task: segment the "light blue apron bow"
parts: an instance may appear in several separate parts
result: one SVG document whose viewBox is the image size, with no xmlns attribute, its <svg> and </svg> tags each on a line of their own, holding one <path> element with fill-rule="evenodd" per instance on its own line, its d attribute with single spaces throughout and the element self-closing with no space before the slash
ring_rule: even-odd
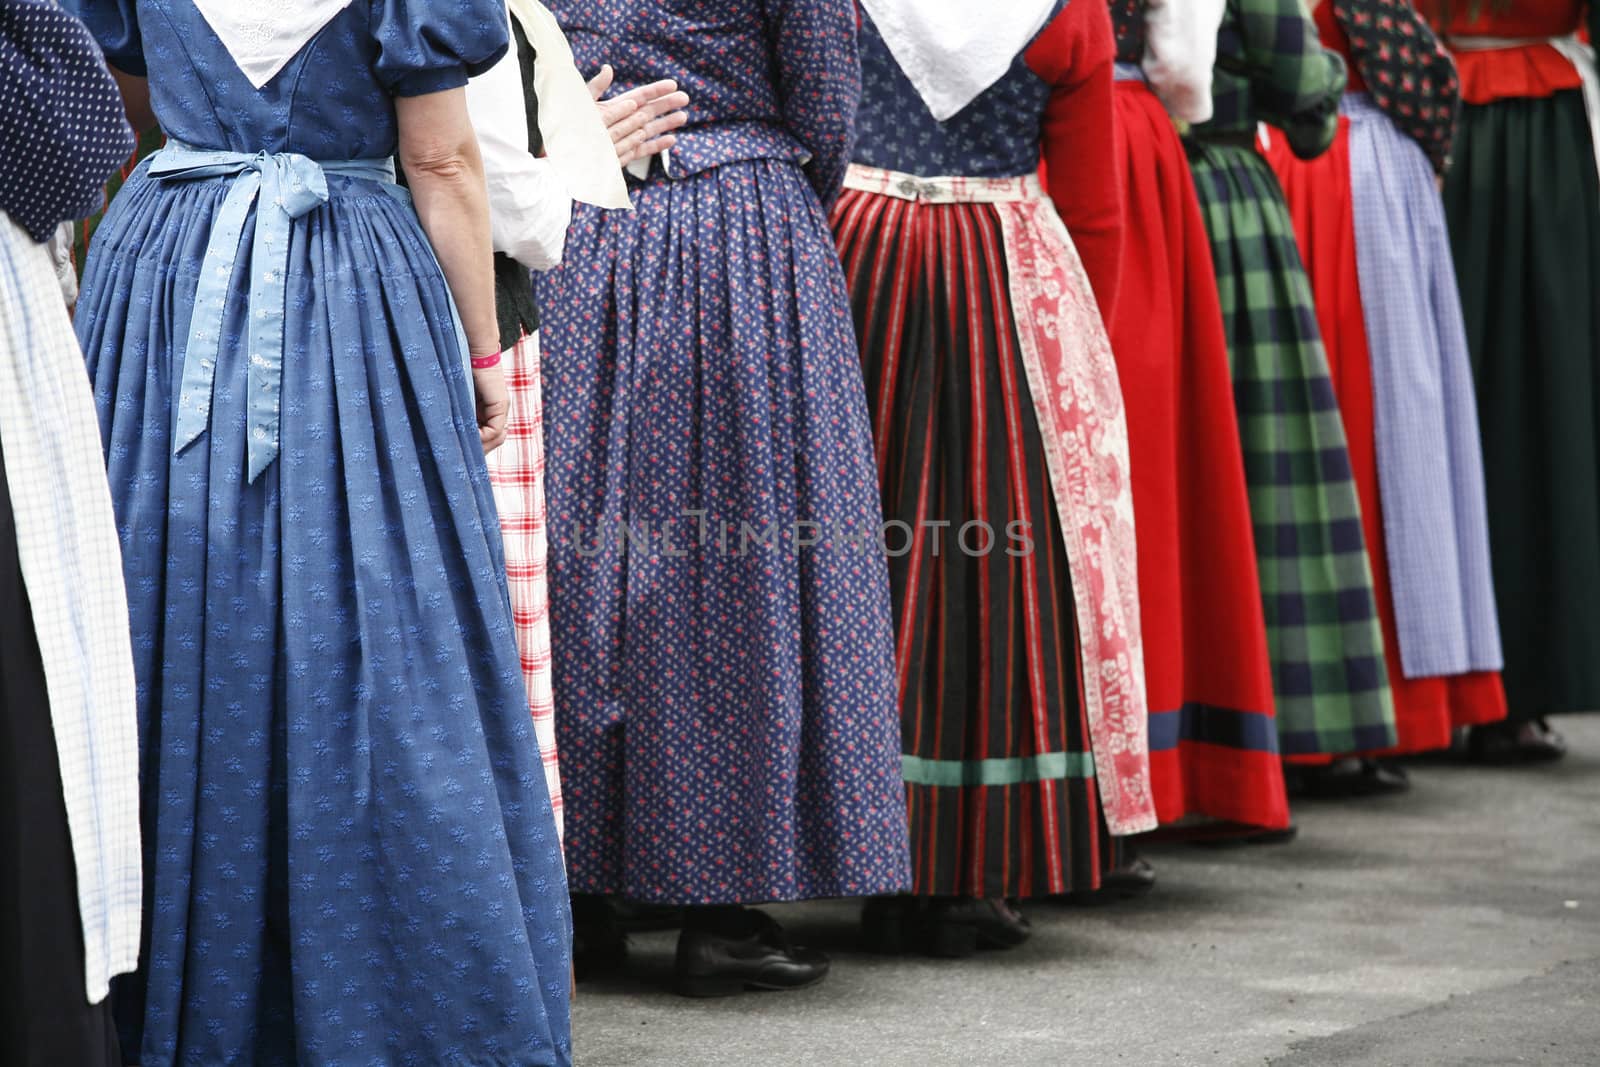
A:
<svg viewBox="0 0 1600 1067">
<path fill-rule="evenodd" d="M 248 480 L 253 483 L 278 455 L 280 427 L 289 242 L 293 222 L 329 200 L 327 173 L 363 178 L 394 184 L 394 168 L 391 160 L 362 160 L 320 163 L 297 153 L 243 153 L 194 149 L 173 141 L 150 159 L 149 176 L 160 181 L 187 181 L 230 176 L 236 178 L 215 218 L 203 262 L 185 352 L 174 446 L 175 456 L 203 435 L 209 423 L 229 287 L 240 252 L 243 231 L 251 205 L 257 204 L 257 221 L 249 259 L 249 301 L 246 396 Z"/>
</svg>

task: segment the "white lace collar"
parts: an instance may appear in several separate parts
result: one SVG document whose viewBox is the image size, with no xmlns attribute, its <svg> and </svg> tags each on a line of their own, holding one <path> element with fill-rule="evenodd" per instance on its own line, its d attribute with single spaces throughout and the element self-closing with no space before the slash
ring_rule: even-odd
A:
<svg viewBox="0 0 1600 1067">
<path fill-rule="evenodd" d="M 354 0 L 192 0 L 195 5 L 243 73 L 255 88 L 260 89 L 283 69 L 325 25 Z"/>
<path fill-rule="evenodd" d="M 1004 76 L 1022 51 L 1046 25 L 1055 6 L 1055 0 L 1001 0 L 975 5 L 969 0 L 861 0 L 900 67 L 938 120 L 944 121 L 954 116 Z M 1076 0 L 1080 2 L 1103 2 L 1099 0 Z"/>
</svg>

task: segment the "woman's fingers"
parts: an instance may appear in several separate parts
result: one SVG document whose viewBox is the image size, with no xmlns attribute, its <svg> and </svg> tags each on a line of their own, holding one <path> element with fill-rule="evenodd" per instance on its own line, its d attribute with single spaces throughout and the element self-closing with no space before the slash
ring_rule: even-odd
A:
<svg viewBox="0 0 1600 1067">
<path fill-rule="evenodd" d="M 649 110 L 640 110 L 619 118 L 609 124 L 609 131 L 620 159 L 624 165 L 643 155 L 649 155 L 670 146 L 665 145 L 654 148 L 642 147 L 663 137 L 684 126 L 687 121 L 687 113 L 679 109 L 674 109 L 665 114 L 657 114 Z"/>
<path fill-rule="evenodd" d="M 618 157 L 623 167 L 640 158 L 656 155 L 673 147 L 678 142 L 674 132 L 686 123 L 686 117 L 681 111 L 655 120 L 617 144 Z"/>
<path fill-rule="evenodd" d="M 688 121 L 688 113 L 680 109 L 676 109 L 664 114 L 653 116 L 644 127 L 649 137 L 654 137 L 683 127 Z"/>
<path fill-rule="evenodd" d="M 625 166 L 636 159 L 654 156 L 666 151 L 675 146 L 677 140 L 676 136 L 670 134 L 643 143 L 635 150 L 631 158 L 623 161 Z"/>
<path fill-rule="evenodd" d="M 619 98 L 615 100 L 602 102 L 599 106 L 602 118 L 607 127 L 613 142 L 620 142 L 642 127 L 648 120 L 648 116 L 641 115 L 636 101 Z"/>
<path fill-rule="evenodd" d="M 671 94 L 678 90 L 678 85 L 676 81 L 671 79 L 664 79 L 647 85 L 637 87 L 619 96 L 631 97 L 637 99 L 643 104 Z"/>
<path fill-rule="evenodd" d="M 476 396 L 477 420 L 480 430 L 480 438 L 485 455 L 492 452 L 505 441 L 509 407 L 509 395 L 502 366 L 497 365 L 490 368 L 474 369 L 473 378 Z"/>
<path fill-rule="evenodd" d="M 651 119 L 669 115 L 680 116 L 680 125 L 687 120 L 687 113 L 684 109 L 688 107 L 690 101 L 688 95 L 682 92 L 675 92 L 641 105 L 639 113 L 647 115 Z"/>
<path fill-rule="evenodd" d="M 653 117 L 682 111 L 690 104 L 690 98 L 687 93 L 677 90 L 654 96 L 627 94 L 615 98 L 619 100 L 633 100 L 641 113 Z"/>
<path fill-rule="evenodd" d="M 642 155 L 638 150 L 644 140 L 644 131 L 640 130 L 615 143 L 616 150 L 619 161 L 624 167 Z"/>
<path fill-rule="evenodd" d="M 665 79 L 629 90 L 609 100 L 598 100 L 612 84 L 614 74 L 608 65 L 590 84 L 591 92 L 596 95 L 600 112 L 617 152 L 619 160 L 624 166 L 638 159 L 665 151 L 677 142 L 672 132 L 683 127 L 688 121 L 686 109 L 691 101 L 689 95 L 679 89 L 676 80 Z"/>
<path fill-rule="evenodd" d="M 637 159 L 658 154 L 674 146 L 677 140 L 674 132 L 686 123 L 686 115 L 680 111 L 654 119 L 616 143 L 619 160 L 625 166 Z"/>
<path fill-rule="evenodd" d="M 496 413 L 488 413 L 485 420 L 480 420 L 480 437 L 483 449 L 484 455 L 491 453 L 504 443 L 506 436 L 507 413 L 503 408 Z"/>
<path fill-rule="evenodd" d="M 589 80 L 588 87 L 594 100 L 599 101 L 610 88 L 614 80 L 614 69 L 606 63 L 595 77 Z"/>
</svg>

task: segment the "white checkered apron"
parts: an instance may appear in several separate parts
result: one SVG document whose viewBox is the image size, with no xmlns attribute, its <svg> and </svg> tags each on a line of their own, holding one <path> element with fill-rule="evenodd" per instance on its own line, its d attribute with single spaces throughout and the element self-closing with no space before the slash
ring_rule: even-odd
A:
<svg viewBox="0 0 1600 1067">
<path fill-rule="evenodd" d="M 111 976 L 135 969 L 139 949 L 142 893 L 136 691 L 121 554 L 90 384 L 48 250 L 0 212 L 0 428 L 20 558 L 44 669 L 76 870 L 85 949 L 86 996 L 92 1004 L 106 997 Z"/>
</svg>

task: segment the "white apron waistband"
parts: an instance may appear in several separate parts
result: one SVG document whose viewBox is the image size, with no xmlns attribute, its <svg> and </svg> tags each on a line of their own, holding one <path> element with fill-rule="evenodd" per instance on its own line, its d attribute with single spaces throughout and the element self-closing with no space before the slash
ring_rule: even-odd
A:
<svg viewBox="0 0 1600 1067">
<path fill-rule="evenodd" d="M 921 177 L 894 171 L 851 164 L 845 179 L 845 187 L 857 191 L 889 196 L 905 200 L 932 203 L 1004 203 L 1046 199 L 1044 187 L 1036 174 L 1000 179 L 952 176 L 936 177 Z"/>
</svg>

